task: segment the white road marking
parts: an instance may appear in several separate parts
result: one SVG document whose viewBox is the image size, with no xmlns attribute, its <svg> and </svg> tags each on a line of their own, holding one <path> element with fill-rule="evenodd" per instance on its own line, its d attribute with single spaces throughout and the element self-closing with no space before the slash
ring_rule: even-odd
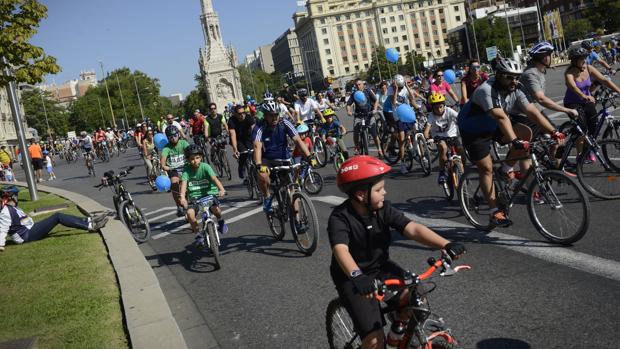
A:
<svg viewBox="0 0 620 349">
<path fill-rule="evenodd" d="M 493 231 L 487 234 L 482 232 L 468 233 L 471 237 L 489 238 L 506 241 L 510 241 L 510 245 L 502 244 L 497 246 L 511 250 L 520 253 L 532 256 L 551 263 L 565 266 L 617 281 L 620 281 L 620 262 L 602 258 L 573 250 L 569 248 L 563 248 L 553 244 L 538 241 L 533 242 L 528 239 L 503 233 Z M 439 230 L 447 228 L 460 228 L 475 229 L 468 225 L 453 221 L 442 219 L 433 219 L 420 217 L 409 212 L 405 212 L 406 216 L 415 221 Z M 344 198 L 336 196 L 320 196 L 312 199 L 334 205 L 338 205 L 344 201 Z M 529 221 L 524 224 L 530 224 Z M 477 234 L 472 237 L 471 234 Z"/>
<path fill-rule="evenodd" d="M 257 213 L 262 212 L 262 207 L 262 206 L 249 211 L 242 214 L 226 220 L 226 223 L 229 224 L 236 222 L 245 218 L 253 215 Z"/>
<path fill-rule="evenodd" d="M 176 209 L 176 206 L 172 206 L 168 207 L 163 207 L 147 213 L 144 214 L 147 216 L 149 216 L 159 212 L 169 210 Z M 152 217 L 151 219 L 153 219 Z"/>
</svg>

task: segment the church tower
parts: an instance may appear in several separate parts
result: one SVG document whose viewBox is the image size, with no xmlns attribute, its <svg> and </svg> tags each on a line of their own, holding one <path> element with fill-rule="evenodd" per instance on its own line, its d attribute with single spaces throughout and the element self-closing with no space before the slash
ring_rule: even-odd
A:
<svg viewBox="0 0 620 349">
<path fill-rule="evenodd" d="M 201 5 L 202 13 L 200 17 L 205 41 L 205 47 L 199 50 L 199 62 L 200 70 L 208 95 L 208 100 L 217 104 L 218 110 L 220 113 L 228 102 L 241 102 L 243 99 L 239 74 L 236 68 L 236 53 L 232 46 L 227 48 L 224 44 L 221 33 L 218 15 L 214 11 L 213 5 L 211 0 L 201 0 Z"/>
</svg>

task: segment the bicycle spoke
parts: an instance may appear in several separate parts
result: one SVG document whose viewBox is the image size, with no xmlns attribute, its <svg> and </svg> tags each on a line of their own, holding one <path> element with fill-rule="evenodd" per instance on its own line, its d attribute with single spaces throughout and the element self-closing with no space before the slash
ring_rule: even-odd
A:
<svg viewBox="0 0 620 349">
<path fill-rule="evenodd" d="M 615 199 L 620 198 L 620 140 L 607 139 L 598 142 L 599 149 L 592 152 L 588 152 L 579 158 L 577 172 L 579 180 L 586 190 L 593 195 L 605 199 Z"/>
</svg>

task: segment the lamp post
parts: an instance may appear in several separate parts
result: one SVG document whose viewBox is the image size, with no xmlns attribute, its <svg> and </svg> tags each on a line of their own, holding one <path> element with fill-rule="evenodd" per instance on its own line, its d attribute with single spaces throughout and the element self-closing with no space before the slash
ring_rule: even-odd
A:
<svg viewBox="0 0 620 349">
<path fill-rule="evenodd" d="M 122 91 L 120 84 L 119 78 L 118 75 L 120 74 L 117 74 L 116 77 L 117 83 L 119 90 L 120 96 L 125 118 L 125 122 L 127 123 L 128 126 L 128 119 L 124 102 Z M 116 126 L 115 124 L 114 126 Z"/>
<path fill-rule="evenodd" d="M 39 90 L 39 94 L 41 98 L 46 124 L 48 137 L 51 137 L 50 129 L 47 112 L 46 110 L 45 101 L 43 95 L 43 91 L 41 90 Z"/>
<path fill-rule="evenodd" d="M 97 95 L 97 99 L 100 112 L 102 120 L 102 126 L 105 127 L 105 121 L 101 105 L 99 97 Z"/>
<path fill-rule="evenodd" d="M 476 53 L 476 57 L 478 61 L 479 63 L 480 61 L 480 59 L 478 46 L 476 34 L 475 25 L 475 19 L 471 16 L 471 12 L 469 10 L 470 4 L 469 0 L 467 1 L 468 5 L 468 17 L 471 21 L 472 25 L 473 35 Z"/>
<path fill-rule="evenodd" d="M 141 101 L 140 94 L 138 88 L 138 86 L 136 80 L 135 75 L 133 75 L 134 85 L 135 85 L 136 93 L 139 105 L 142 120 L 144 120 L 144 112 L 143 107 Z"/>
<path fill-rule="evenodd" d="M 114 114 L 111 102 L 111 100 L 108 87 L 107 80 L 105 77 L 105 74 L 102 61 L 99 61 L 99 63 L 101 67 L 102 73 L 104 80 L 106 92 L 112 117 L 112 122 L 114 126 L 115 128 L 116 126 L 115 116 Z"/>
<path fill-rule="evenodd" d="M 511 51 L 511 57 L 510 57 L 511 59 L 513 55 L 514 57 L 514 49 L 512 40 L 511 29 L 509 22 L 509 19 L 507 13 L 507 9 L 506 11 L 507 4 L 504 4 L 504 11 L 505 17 L 508 33 L 510 43 Z"/>
</svg>

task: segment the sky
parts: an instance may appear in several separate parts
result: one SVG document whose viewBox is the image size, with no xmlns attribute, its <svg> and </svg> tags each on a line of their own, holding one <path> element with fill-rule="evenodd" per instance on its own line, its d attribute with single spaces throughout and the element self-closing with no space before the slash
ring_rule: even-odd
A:
<svg viewBox="0 0 620 349">
<path fill-rule="evenodd" d="M 39 0 L 49 8 L 48 17 L 41 21 L 38 32 L 30 42 L 43 48 L 47 54 L 56 57 L 63 71 L 58 74 L 46 76 L 46 82 L 60 84 L 72 79 L 77 79 L 81 70 L 96 70 L 98 79 L 102 78 L 101 60 L 106 73 L 125 66 L 133 70 L 138 70 L 160 80 L 162 95 L 167 96 L 173 93 L 182 93 L 184 98 L 195 86 L 194 75 L 198 73 L 198 50 L 205 45 L 200 20 L 201 0 L 107 0 L 103 1 L 89 0 Z M 232 43 L 237 51 L 238 63 L 243 63 L 245 56 L 261 45 L 271 43 L 287 29 L 293 26 L 292 15 L 297 8 L 295 0 L 212 0 L 215 10 L 219 16 L 222 35 L 226 45 Z"/>
</svg>

